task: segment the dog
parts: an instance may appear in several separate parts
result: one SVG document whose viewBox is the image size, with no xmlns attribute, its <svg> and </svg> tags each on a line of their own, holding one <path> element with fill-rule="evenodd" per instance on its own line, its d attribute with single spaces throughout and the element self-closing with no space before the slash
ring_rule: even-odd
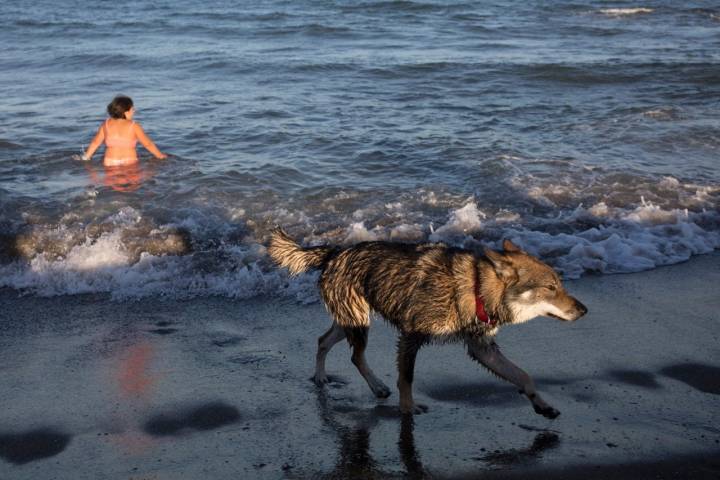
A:
<svg viewBox="0 0 720 480">
<path fill-rule="evenodd" d="M 515 385 L 530 401 L 536 413 L 553 419 L 561 413 L 544 401 L 538 393 L 531 377 L 502 354 L 494 339 L 501 325 L 522 323 L 539 316 L 548 316 L 565 321 L 575 321 L 587 312 L 587 307 L 566 292 L 557 273 L 549 266 L 521 249 L 509 240 L 503 240 L 503 252 L 485 248 L 483 255 L 441 244 L 413 244 L 378 241 L 363 242 L 346 248 L 331 246 L 301 247 L 279 227 L 271 232 L 268 250 L 271 259 L 294 275 L 313 269 L 321 270 L 318 282 L 322 300 L 333 319 L 332 327 L 318 339 L 314 382 L 321 387 L 328 382 L 325 366 L 326 355 L 335 344 L 346 338 L 352 347 L 352 361 L 377 398 L 387 398 L 391 390 L 371 371 L 364 354 L 367 343 L 371 311 L 379 314 L 400 331 L 397 352 L 399 403 L 402 414 L 417 414 L 427 411 L 427 407 L 413 402 L 412 387 L 416 354 L 422 346 L 432 341 L 465 342 L 469 356 L 499 377 Z"/>
</svg>

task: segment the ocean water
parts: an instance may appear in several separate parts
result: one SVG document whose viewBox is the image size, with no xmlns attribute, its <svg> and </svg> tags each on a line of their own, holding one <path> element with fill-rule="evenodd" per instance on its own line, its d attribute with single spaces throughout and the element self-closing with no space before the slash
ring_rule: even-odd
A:
<svg viewBox="0 0 720 480">
<path fill-rule="evenodd" d="M 19 0 L 0 4 L 0 284 L 35 296 L 107 291 L 117 298 L 222 295 L 241 298 L 274 293 L 314 301 L 313 274 L 291 279 L 270 264 L 264 247 L 270 228 L 278 224 L 305 244 L 350 244 L 364 240 L 439 241 L 480 251 L 508 237 L 570 277 L 640 271 L 674 263 L 720 248 L 720 121 L 720 7 L 716 2 L 540 1 L 517 2 L 395 1 L 214 1 L 100 2 Z M 118 92 L 134 97 L 137 119 L 170 159 L 157 162 L 144 151 L 138 168 L 105 170 L 99 153 L 89 164 L 75 159 L 105 117 L 105 106 Z"/>
</svg>

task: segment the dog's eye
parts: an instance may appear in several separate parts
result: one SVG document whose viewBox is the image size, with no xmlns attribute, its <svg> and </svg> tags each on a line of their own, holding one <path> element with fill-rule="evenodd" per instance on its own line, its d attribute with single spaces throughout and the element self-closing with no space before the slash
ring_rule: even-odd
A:
<svg viewBox="0 0 720 480">
<path fill-rule="evenodd" d="M 546 286 L 547 289 L 554 292 L 555 290 L 556 292 L 556 286 L 552 284 L 550 284 Z"/>
</svg>

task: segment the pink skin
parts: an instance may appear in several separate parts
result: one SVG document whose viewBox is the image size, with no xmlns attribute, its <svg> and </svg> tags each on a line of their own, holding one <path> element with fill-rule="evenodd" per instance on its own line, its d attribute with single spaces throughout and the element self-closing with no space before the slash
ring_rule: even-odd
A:
<svg viewBox="0 0 720 480">
<path fill-rule="evenodd" d="M 151 153 L 158 159 L 166 159 L 168 156 L 161 152 L 153 142 L 146 134 L 140 125 L 132 121 L 135 113 L 135 108 L 133 107 L 124 113 L 125 119 L 110 119 L 100 127 L 88 148 L 84 154 L 82 159 L 89 160 L 100 146 L 105 139 L 105 129 L 112 133 L 113 137 L 119 137 L 127 139 L 129 141 L 136 139 Z M 138 161 L 137 153 L 134 147 L 117 146 L 115 147 L 107 147 L 104 156 L 104 164 L 107 166 L 130 165 Z"/>
</svg>

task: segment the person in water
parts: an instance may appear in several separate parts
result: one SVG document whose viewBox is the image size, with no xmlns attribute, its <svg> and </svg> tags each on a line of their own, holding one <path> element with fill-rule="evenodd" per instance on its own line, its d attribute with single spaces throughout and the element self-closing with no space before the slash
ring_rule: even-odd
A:
<svg viewBox="0 0 720 480">
<path fill-rule="evenodd" d="M 88 148 L 82 156 L 82 160 L 89 160 L 104 141 L 106 146 L 103 163 L 106 167 L 137 164 L 138 160 L 135 146 L 138 141 L 151 153 L 158 159 L 164 159 L 168 156 L 163 154 L 146 134 L 141 126 L 133 120 L 135 110 L 132 99 L 126 96 L 119 95 L 115 97 L 107 107 L 107 111 L 110 116 L 100 127 Z"/>
</svg>

